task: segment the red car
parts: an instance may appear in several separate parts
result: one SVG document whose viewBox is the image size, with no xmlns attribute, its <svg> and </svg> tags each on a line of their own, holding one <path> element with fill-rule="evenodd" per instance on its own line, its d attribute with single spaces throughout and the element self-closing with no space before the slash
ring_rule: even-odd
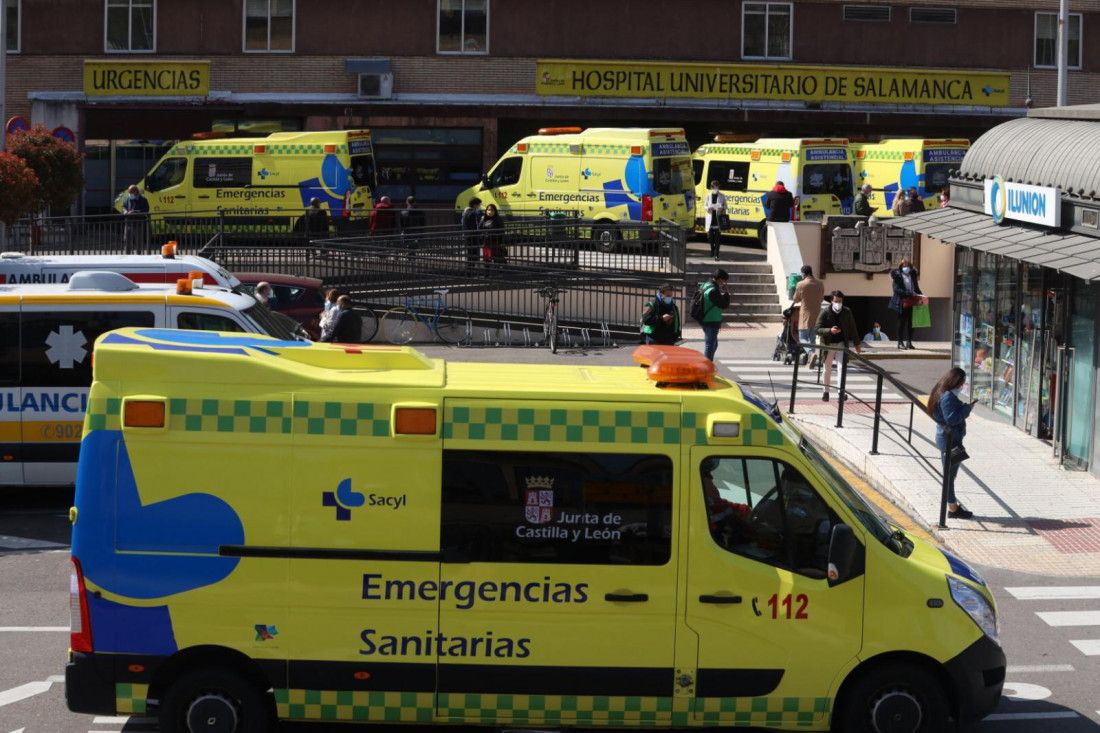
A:
<svg viewBox="0 0 1100 733">
<path fill-rule="evenodd" d="M 275 300 L 272 309 L 289 317 L 301 325 L 306 331 L 311 339 L 316 340 L 320 338 L 319 318 L 323 308 L 322 280 L 316 278 L 267 273 L 243 272 L 234 274 L 241 282 L 241 289 L 251 294 L 260 282 L 267 282 L 271 285 Z"/>
</svg>

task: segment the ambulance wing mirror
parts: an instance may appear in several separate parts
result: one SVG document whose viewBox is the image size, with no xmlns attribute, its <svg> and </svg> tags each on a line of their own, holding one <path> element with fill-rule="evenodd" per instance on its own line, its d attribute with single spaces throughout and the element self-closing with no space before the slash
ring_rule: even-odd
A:
<svg viewBox="0 0 1100 733">
<path fill-rule="evenodd" d="M 832 527 L 828 555 L 827 576 L 830 586 L 842 583 L 862 573 L 862 548 L 851 527 L 845 524 L 838 524 Z"/>
<path fill-rule="evenodd" d="M 487 190 L 491 188 L 488 174 L 482 173 L 480 177 L 481 190 Z"/>
</svg>

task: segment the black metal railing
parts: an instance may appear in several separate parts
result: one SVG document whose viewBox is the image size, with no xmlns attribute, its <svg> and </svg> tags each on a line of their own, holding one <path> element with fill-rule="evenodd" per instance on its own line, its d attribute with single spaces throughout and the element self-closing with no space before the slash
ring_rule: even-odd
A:
<svg viewBox="0 0 1100 733">
<path fill-rule="evenodd" d="M 839 355 L 840 380 L 838 390 L 836 428 L 843 428 L 845 403 L 850 398 L 872 409 L 873 419 L 871 455 L 879 455 L 879 438 L 882 424 L 886 425 L 901 438 L 903 434 L 890 421 L 883 418 L 882 407 L 883 386 L 886 381 L 909 402 L 909 412 L 907 434 L 902 438 L 912 447 L 913 424 L 915 411 L 918 407 L 924 412 L 926 408 L 925 403 L 903 383 L 878 365 L 844 346 L 834 346 L 801 342 L 797 345 L 804 354 L 815 351 L 822 353 L 833 352 Z M 855 360 L 861 367 L 875 375 L 876 381 L 874 405 L 846 391 L 849 360 Z M 929 470 L 941 480 L 941 497 L 939 517 L 939 527 L 946 527 L 951 459 L 948 451 L 946 470 L 940 470 L 927 461 Z M 793 358 L 793 370 L 788 414 L 794 414 L 799 383 L 798 379 L 800 358 Z M 945 426 L 949 446 L 952 445 L 952 434 L 949 426 Z M 819 383 L 823 359 L 816 359 Z"/>
</svg>

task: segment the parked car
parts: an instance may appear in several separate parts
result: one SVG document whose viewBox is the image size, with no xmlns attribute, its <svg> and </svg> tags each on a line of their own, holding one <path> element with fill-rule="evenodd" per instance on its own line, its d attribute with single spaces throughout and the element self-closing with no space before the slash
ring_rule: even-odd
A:
<svg viewBox="0 0 1100 733">
<path fill-rule="evenodd" d="M 319 317 L 323 309 L 323 298 L 322 283 L 321 279 L 269 273 L 242 272 L 234 274 L 241 282 L 240 289 L 252 295 L 259 282 L 268 282 L 272 287 L 275 302 L 271 306 L 273 310 L 289 317 L 302 326 L 311 339 L 316 340 L 320 337 Z"/>
</svg>

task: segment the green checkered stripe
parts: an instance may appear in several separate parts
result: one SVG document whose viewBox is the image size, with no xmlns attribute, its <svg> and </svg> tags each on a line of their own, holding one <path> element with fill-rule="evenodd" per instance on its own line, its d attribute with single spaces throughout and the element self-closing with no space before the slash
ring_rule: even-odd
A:
<svg viewBox="0 0 1100 733">
<path fill-rule="evenodd" d="M 327 402 L 295 402 L 293 411 L 294 433 L 299 434 L 335 436 L 390 437 L 390 415 L 391 405 L 382 403 L 347 403 Z"/>
<path fill-rule="evenodd" d="M 116 704 L 117 713 L 135 714 L 146 713 L 149 684 L 115 683 Z"/>
<path fill-rule="evenodd" d="M 121 426 L 120 418 L 121 406 L 121 399 L 115 398 L 93 398 L 89 402 L 85 420 L 85 432 L 90 432 L 96 430 L 119 430 Z"/>
<path fill-rule="evenodd" d="M 609 726 L 707 726 L 812 725 L 830 712 L 830 700 L 826 698 L 759 697 L 755 698 L 701 698 L 690 701 L 686 698 L 625 696 L 524 695 L 409 692 L 348 691 L 286 689 L 275 689 L 275 698 L 279 717 L 285 719 L 335 721 L 363 721 L 405 723 L 440 721 L 471 721 L 483 724 L 553 724 L 564 721 L 577 724 L 595 724 Z"/>
<path fill-rule="evenodd" d="M 168 429 L 190 432 L 269 433 L 291 433 L 290 403 L 281 401 L 262 401 L 172 398 L 168 403 Z"/>
<path fill-rule="evenodd" d="M 747 147 L 717 144 L 710 144 L 703 147 L 700 152 L 707 154 L 716 154 L 749 155 L 753 148 Z"/>
<path fill-rule="evenodd" d="M 582 144 L 584 152 L 588 154 L 623 155 L 629 155 L 632 146 L 626 145 L 579 143 L 529 143 L 528 153 L 557 154 L 569 154 L 571 145 Z M 517 153 L 518 149 L 514 146 L 510 149 L 510 153 Z M 647 146 L 642 146 L 643 153 Z"/>
<path fill-rule="evenodd" d="M 863 160 L 873 161 L 873 160 L 896 161 L 904 161 L 904 155 L 906 151 L 894 150 L 864 150 L 864 155 Z M 916 151 L 908 151 L 913 153 L 914 159 L 916 159 Z"/>
<path fill-rule="evenodd" d="M 179 145 L 172 150 L 172 155 L 184 155 L 190 153 L 200 155 L 252 155 L 255 144 L 266 145 L 266 155 L 324 155 L 324 144 L 270 144 L 261 141 L 257 143 L 243 144 L 234 144 L 230 143 L 210 145 L 190 143 Z M 338 154 L 348 154 L 348 146 L 344 144 L 338 144 L 336 148 Z"/>
<path fill-rule="evenodd" d="M 589 154 L 623 155 L 627 155 L 631 154 L 631 145 L 597 144 L 586 144 L 584 146 L 584 151 Z M 646 151 L 648 146 L 642 145 L 642 153 Z"/>
<path fill-rule="evenodd" d="M 694 413 L 686 412 L 681 415 L 681 425 L 683 433 L 683 442 L 690 445 L 703 445 L 707 444 L 706 420 L 706 413 Z"/>
<path fill-rule="evenodd" d="M 548 408 L 510 408 L 448 405 L 444 415 L 443 434 L 444 440 L 487 441 L 510 441 L 617 444 L 679 444 L 682 437 L 676 412 L 652 410 L 643 411 Z"/>
<path fill-rule="evenodd" d="M 754 413 L 747 415 L 747 424 L 743 423 L 741 430 L 743 444 L 749 446 L 776 446 L 783 445 L 784 441 L 782 432 L 773 428 L 770 419 L 763 415 Z"/>
</svg>

